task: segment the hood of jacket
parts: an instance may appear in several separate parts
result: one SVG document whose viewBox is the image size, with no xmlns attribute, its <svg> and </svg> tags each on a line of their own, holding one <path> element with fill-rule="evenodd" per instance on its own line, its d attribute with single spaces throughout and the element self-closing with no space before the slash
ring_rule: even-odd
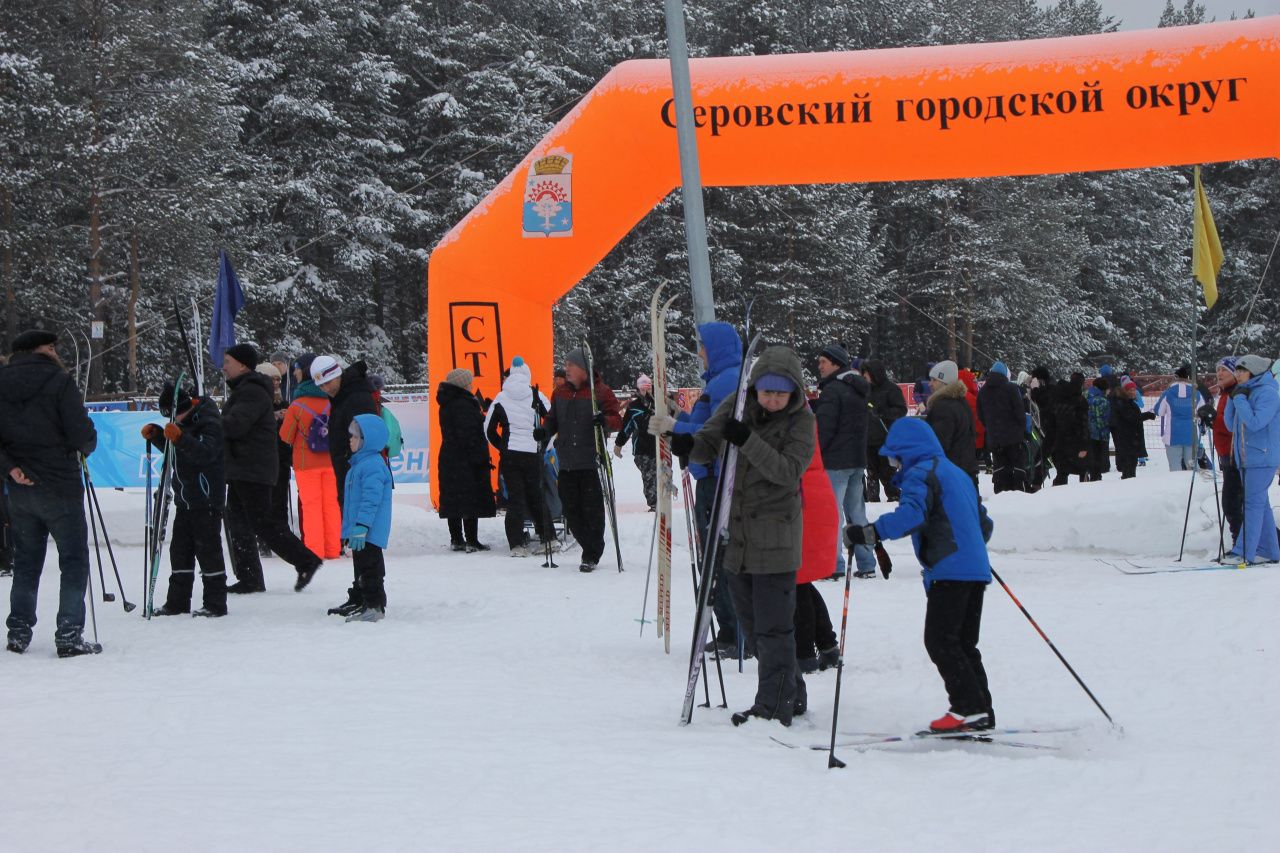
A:
<svg viewBox="0 0 1280 853">
<path fill-rule="evenodd" d="M 707 354 L 707 370 L 704 377 L 714 376 L 726 370 L 734 369 L 741 363 L 743 348 L 741 338 L 731 324 L 720 322 L 709 322 L 697 325 L 699 339 Z"/>
<path fill-rule="evenodd" d="M 238 390 L 249 385 L 257 385 L 265 391 L 269 400 L 274 400 L 275 394 L 275 385 L 268 376 L 254 371 L 250 371 L 233 380 L 228 381 L 228 387 L 233 390 Z"/>
<path fill-rule="evenodd" d="M 1101 389 L 1091 385 L 1087 389 L 1086 396 L 1091 399 L 1103 397 L 1105 396 L 1105 392 Z"/>
<path fill-rule="evenodd" d="M 866 372 L 870 377 L 872 386 L 881 386 L 888 382 L 888 372 L 887 367 L 883 361 L 877 359 L 863 362 L 861 366 L 862 371 Z"/>
<path fill-rule="evenodd" d="M 304 397 L 323 398 L 327 398 L 327 395 L 310 379 L 306 379 L 295 386 L 291 395 L 292 399 L 296 399 Z"/>
<path fill-rule="evenodd" d="M 968 393 L 976 394 L 978 390 L 976 378 L 972 371 L 966 368 L 958 372 L 959 381 L 965 386 Z"/>
<path fill-rule="evenodd" d="M 755 383 L 763 375 L 769 373 L 780 373 L 790 378 L 796 387 L 792 394 L 788 407 L 777 414 L 789 414 L 806 407 L 808 403 L 804 392 L 805 384 L 802 365 L 796 353 L 787 346 L 771 346 L 763 351 L 752 368 L 750 378 L 751 398 L 755 399 Z M 759 411 L 764 412 L 762 406 Z"/>
<path fill-rule="evenodd" d="M 900 458 L 904 470 L 924 460 L 943 456 L 943 450 L 933 429 L 921 418 L 899 418 L 891 425 L 885 442 L 879 452 L 881 456 Z"/>
<path fill-rule="evenodd" d="M 375 390 L 367 377 L 368 370 L 365 362 L 361 360 L 353 363 L 343 370 L 338 395 L 350 389 L 371 391 Z"/>
<path fill-rule="evenodd" d="M 437 386 L 435 398 L 438 405 L 443 406 L 448 403 L 466 399 L 479 408 L 479 403 L 471 392 L 456 385 L 442 382 Z"/>
<path fill-rule="evenodd" d="M 968 392 L 966 385 L 961 381 L 957 381 L 950 383 L 931 393 L 925 407 L 932 408 L 937 400 L 948 399 L 953 399 L 964 401 Z"/>
<path fill-rule="evenodd" d="M 503 381 L 502 392 L 515 403 L 527 406 L 532 406 L 533 393 L 531 385 L 531 374 L 527 365 L 522 364 L 511 368 L 509 376 Z"/>
<path fill-rule="evenodd" d="M 51 358 L 43 354 L 31 352 L 22 352 L 13 354 L 8 365 L 0 369 L 0 387 L 3 387 L 6 397 L 14 403 L 25 404 L 40 393 L 51 381 L 56 374 L 64 372 L 63 368 Z"/>
<path fill-rule="evenodd" d="M 364 441 L 360 449 L 353 455 L 352 460 L 353 465 L 359 460 L 370 455 L 379 455 L 386 447 L 389 437 L 389 430 L 380 416 L 369 414 L 360 414 L 355 417 L 354 421 L 359 427 L 363 435 Z"/>
<path fill-rule="evenodd" d="M 1280 383 L 1272 372 L 1266 372 L 1253 377 L 1239 387 L 1250 390 L 1268 386 L 1280 390 Z"/>
</svg>

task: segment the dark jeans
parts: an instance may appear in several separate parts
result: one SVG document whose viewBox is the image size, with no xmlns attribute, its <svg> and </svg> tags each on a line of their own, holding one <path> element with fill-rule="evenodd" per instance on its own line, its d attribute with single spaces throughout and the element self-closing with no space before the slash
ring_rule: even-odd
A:
<svg viewBox="0 0 1280 853">
<path fill-rule="evenodd" d="M 729 588 L 723 566 L 723 550 L 720 550 L 716 563 L 713 584 L 712 601 L 713 611 L 718 628 L 717 639 L 722 642 L 737 645 L 739 641 L 738 626 L 732 594 Z M 705 553 L 705 544 L 710 522 L 710 515 L 716 492 L 716 478 L 709 475 L 695 482 L 695 514 L 699 532 L 698 546 L 700 550 L 700 556 Z"/>
<path fill-rule="evenodd" d="M 478 518 L 446 518 L 450 535 L 451 543 L 478 543 Z"/>
<path fill-rule="evenodd" d="M 999 493 L 1005 491 L 1024 491 L 1026 478 L 1026 452 L 1024 443 L 1018 443 L 995 446 L 991 450 L 994 464 L 993 479 L 994 492 Z"/>
<path fill-rule="evenodd" d="M 1237 540 L 1244 513 L 1244 498 L 1243 485 L 1240 472 L 1231 456 L 1218 456 L 1218 462 L 1222 480 L 1221 497 L 1223 514 L 1228 525 L 1233 543 Z"/>
<path fill-rule="evenodd" d="M 216 510 L 188 510 L 178 507 L 174 517 L 170 545 L 171 572 L 166 600 L 166 608 L 183 612 L 190 610 L 197 560 L 201 571 L 204 609 L 225 614 L 227 607 L 226 576 L 222 545 L 222 513 Z"/>
<path fill-rule="evenodd" d="M 48 540 L 51 535 L 58 550 L 60 576 L 60 592 L 54 642 L 60 646 L 73 644 L 82 637 L 85 618 L 85 596 L 89 573 L 88 534 L 82 489 L 52 489 L 39 486 L 30 487 L 10 484 L 10 508 L 14 547 L 14 573 L 11 590 L 11 610 L 7 622 L 9 638 L 29 643 L 37 620 L 36 611 L 39 584 L 45 560 Z"/>
<path fill-rule="evenodd" d="M 4 485 L 0 483 L 0 569 L 12 569 L 13 563 L 13 536 L 10 517 L 8 496 Z"/>
<path fill-rule="evenodd" d="M 798 660 L 815 658 L 818 652 L 830 649 L 837 645 L 837 639 L 825 601 L 813 583 L 805 583 L 797 585 L 795 612 L 795 655 Z"/>
<path fill-rule="evenodd" d="M 740 625 L 745 636 L 748 651 L 753 651 L 757 660 L 758 682 L 753 708 L 760 716 L 790 724 L 798 691 L 794 621 L 796 602 L 796 571 L 774 574 L 729 573 L 730 584 Z"/>
<path fill-rule="evenodd" d="M 933 582 L 929 588 L 924 633 L 924 646 L 943 679 L 952 711 L 965 716 L 991 710 L 992 704 L 986 675 L 978 647 L 983 601 L 986 584 L 981 582 L 940 580 Z"/>
<path fill-rule="evenodd" d="M 370 607 L 385 608 L 387 603 L 384 584 L 385 568 L 383 549 L 373 544 L 366 544 L 362 549 L 352 552 L 353 564 L 356 581 L 356 587 L 360 592 L 365 606 Z"/>
<path fill-rule="evenodd" d="M 883 493 L 885 501 L 898 501 L 901 491 L 892 485 L 892 478 L 896 472 L 885 457 L 879 454 L 880 446 L 868 448 L 867 461 L 868 489 L 870 493 L 873 483 L 878 484 L 883 487 Z M 874 492 L 879 495 L 879 488 Z"/>
<path fill-rule="evenodd" d="M 597 469 L 560 470 L 558 487 L 565 518 L 570 530 L 582 549 L 582 562 L 598 564 L 604 550 L 605 513 L 603 493 Z"/>
<path fill-rule="evenodd" d="M 1090 477 L 1091 481 L 1101 481 L 1102 475 L 1111 471 L 1109 439 L 1090 439 L 1089 456 Z"/>
<path fill-rule="evenodd" d="M 505 530 L 509 547 L 514 548 L 525 543 L 525 521 L 532 521 L 539 539 L 552 538 L 545 532 L 544 513 L 541 489 L 541 470 L 539 453 L 533 452 L 507 451 L 501 455 L 499 471 L 507 492 L 507 506 L 505 518 Z"/>
<path fill-rule="evenodd" d="M 257 588 L 265 588 L 263 573 L 256 540 L 261 539 L 273 552 L 298 570 L 308 569 L 319 564 L 321 559 L 308 549 L 271 511 L 270 505 L 272 485 L 238 480 L 228 481 L 226 513 L 226 526 L 231 540 L 233 572 L 237 580 Z"/>
</svg>

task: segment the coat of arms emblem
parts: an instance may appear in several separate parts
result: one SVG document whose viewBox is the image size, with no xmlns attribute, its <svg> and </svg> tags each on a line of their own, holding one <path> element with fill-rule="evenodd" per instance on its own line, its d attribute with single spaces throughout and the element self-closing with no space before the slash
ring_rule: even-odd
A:
<svg viewBox="0 0 1280 853">
<path fill-rule="evenodd" d="M 523 206 L 522 237 L 571 237 L 573 227 L 571 173 L 572 169 L 572 155 L 553 154 L 535 160 L 528 172 Z"/>
</svg>

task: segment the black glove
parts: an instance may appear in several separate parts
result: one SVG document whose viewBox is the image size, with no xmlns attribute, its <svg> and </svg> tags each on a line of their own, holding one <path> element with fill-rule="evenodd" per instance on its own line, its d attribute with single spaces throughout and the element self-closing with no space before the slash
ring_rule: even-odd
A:
<svg viewBox="0 0 1280 853">
<path fill-rule="evenodd" d="M 1216 408 L 1211 404 L 1205 404 L 1200 407 L 1198 411 L 1198 415 L 1201 422 L 1206 428 L 1212 427 L 1214 421 L 1216 417 Z"/>
<path fill-rule="evenodd" d="M 592 422 L 595 427 L 606 428 L 606 414 L 602 411 L 598 411 L 593 415 Z"/>
<path fill-rule="evenodd" d="M 891 559 L 881 542 L 877 541 L 874 546 L 874 551 L 879 569 L 884 579 L 888 580 L 893 567 Z"/>
<path fill-rule="evenodd" d="M 844 544 L 848 549 L 858 545 L 877 545 L 880 540 L 877 532 L 873 524 L 860 525 L 850 524 L 844 528 Z"/>
<path fill-rule="evenodd" d="M 1153 412 L 1144 412 L 1142 415 L 1142 419 L 1147 421 L 1156 419 L 1157 415 Z"/>
<path fill-rule="evenodd" d="M 730 418 L 724 423 L 723 434 L 725 439 L 736 446 L 741 447 L 750 438 L 751 431 L 747 424 L 734 418 Z"/>
<path fill-rule="evenodd" d="M 546 441 L 548 435 L 547 430 L 543 427 L 535 427 L 533 431 L 534 440 L 540 443 Z"/>
<path fill-rule="evenodd" d="M 670 442 L 671 451 L 675 456 L 685 457 L 690 453 L 694 445 L 694 440 L 692 434 L 682 433 L 675 433 L 671 435 Z"/>
<path fill-rule="evenodd" d="M 1245 388 L 1243 385 L 1238 384 L 1231 390 L 1231 395 L 1233 398 L 1237 396 L 1243 396 L 1247 399 L 1250 394 L 1250 389 Z"/>
</svg>

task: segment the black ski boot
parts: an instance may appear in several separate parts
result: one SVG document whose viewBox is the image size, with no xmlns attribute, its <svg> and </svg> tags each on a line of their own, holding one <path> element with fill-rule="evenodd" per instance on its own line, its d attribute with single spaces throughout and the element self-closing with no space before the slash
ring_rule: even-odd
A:
<svg viewBox="0 0 1280 853">
<path fill-rule="evenodd" d="M 69 643 L 57 645 L 57 656 L 60 658 L 66 658 L 99 654 L 103 651 L 101 644 L 87 641 L 81 638 Z"/>
<path fill-rule="evenodd" d="M 297 569 L 297 579 L 294 588 L 296 592 L 300 592 L 307 587 L 315 575 L 323 564 L 321 560 L 316 560 L 312 565 Z"/>
<path fill-rule="evenodd" d="M 487 551 L 491 550 L 489 546 L 478 541 L 464 542 L 464 549 L 466 553 L 471 553 Z"/>
<path fill-rule="evenodd" d="M 31 640 L 12 637 L 7 640 L 6 649 L 11 652 L 18 654 L 23 654 L 27 649 Z"/>
<path fill-rule="evenodd" d="M 183 615 L 190 613 L 190 606 L 180 607 L 176 605 L 172 605 L 167 602 L 159 608 L 153 611 L 153 615 L 158 616 Z"/>
<path fill-rule="evenodd" d="M 191 616 L 196 617 L 219 618 L 228 615 L 227 609 L 223 608 L 219 610 L 206 606 L 192 612 Z"/>
<path fill-rule="evenodd" d="M 261 583 L 254 583 L 248 580 L 240 580 L 227 587 L 226 591 L 231 594 L 248 594 L 265 592 L 265 585 Z"/>
<path fill-rule="evenodd" d="M 465 542 L 458 540 L 452 540 L 450 544 L 450 550 L 456 552 L 463 552 L 467 551 L 467 546 Z"/>
<path fill-rule="evenodd" d="M 338 606 L 327 609 L 327 615 L 349 616 L 364 607 L 364 601 L 363 596 L 354 585 L 348 591 L 348 598 L 346 602 Z"/>
<path fill-rule="evenodd" d="M 579 567 L 579 571 L 583 573 L 589 573 L 594 571 L 598 564 L 584 560 Z"/>
</svg>

